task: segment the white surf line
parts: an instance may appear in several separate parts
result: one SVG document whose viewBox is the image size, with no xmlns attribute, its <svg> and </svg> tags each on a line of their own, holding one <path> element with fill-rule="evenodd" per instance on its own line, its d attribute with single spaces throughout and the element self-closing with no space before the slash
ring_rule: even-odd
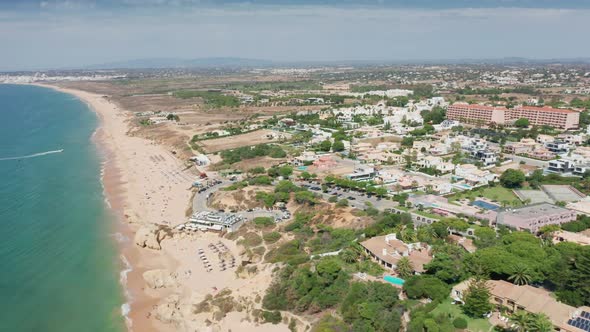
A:
<svg viewBox="0 0 590 332">
<path fill-rule="evenodd" d="M 0 161 L 15 160 L 33 158 L 51 154 L 60 153 L 64 151 L 65 150 L 61 149 L 59 150 L 47 151 L 45 152 L 37 153 L 29 155 L 14 157 L 12 157 L 0 158 Z"/>
</svg>

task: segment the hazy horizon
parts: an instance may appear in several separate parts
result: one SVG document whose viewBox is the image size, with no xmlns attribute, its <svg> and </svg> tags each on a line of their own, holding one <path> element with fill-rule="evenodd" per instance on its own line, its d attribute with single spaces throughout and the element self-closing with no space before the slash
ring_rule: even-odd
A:
<svg viewBox="0 0 590 332">
<path fill-rule="evenodd" d="M 141 59 L 160 58 L 192 59 L 225 57 L 268 60 L 278 62 L 332 62 L 363 61 L 386 62 L 443 59 L 497 59 L 509 57 L 540 59 L 587 58 L 590 54 L 590 45 L 585 42 L 585 32 L 590 30 L 590 5 L 587 1 L 523 0 L 501 0 L 335 1 L 331 0 L 315 1 L 248 1 L 136 0 L 112 1 L 69 0 L 51 1 L 26 0 L 22 1 L 3 1 L 0 5 L 0 44 L 4 46 L 0 56 L 0 71 L 63 68 L 82 68 L 92 65 Z"/>
</svg>

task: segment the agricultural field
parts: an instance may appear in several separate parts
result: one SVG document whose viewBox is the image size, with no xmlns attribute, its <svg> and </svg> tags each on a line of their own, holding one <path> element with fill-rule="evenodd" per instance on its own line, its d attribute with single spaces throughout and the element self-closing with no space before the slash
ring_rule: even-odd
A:
<svg viewBox="0 0 590 332">
<path fill-rule="evenodd" d="M 212 153 L 224 150 L 232 149 L 244 146 L 250 146 L 265 143 L 278 142 L 278 138 L 270 139 L 266 136 L 276 132 L 270 130 L 259 130 L 243 134 L 206 140 L 198 141 L 196 144 L 200 145 L 207 153 Z M 290 134 L 282 133 L 280 134 L 287 136 L 286 139 L 290 138 Z"/>
</svg>

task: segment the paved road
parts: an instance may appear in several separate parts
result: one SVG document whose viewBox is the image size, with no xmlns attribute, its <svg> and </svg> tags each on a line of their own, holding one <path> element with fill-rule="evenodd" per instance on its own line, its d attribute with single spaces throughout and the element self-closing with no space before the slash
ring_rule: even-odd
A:
<svg viewBox="0 0 590 332">
<path fill-rule="evenodd" d="M 222 182 L 211 187 L 202 192 L 197 192 L 194 197 L 193 202 L 193 211 L 205 211 L 210 210 L 208 206 L 208 199 L 209 195 L 223 187 L 227 186 L 232 183 L 226 180 L 222 180 Z"/>
<path fill-rule="evenodd" d="M 505 154 L 505 158 L 511 159 L 518 163 L 522 161 L 523 161 L 528 165 L 539 167 L 545 167 L 550 162 L 546 161 L 543 161 L 524 157 L 515 155 Z"/>
</svg>

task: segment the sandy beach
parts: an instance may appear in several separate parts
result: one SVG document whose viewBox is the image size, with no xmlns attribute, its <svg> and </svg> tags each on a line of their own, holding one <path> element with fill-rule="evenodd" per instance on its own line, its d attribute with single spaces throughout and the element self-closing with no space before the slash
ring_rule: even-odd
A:
<svg viewBox="0 0 590 332">
<path fill-rule="evenodd" d="M 129 311 L 126 318 L 129 331 L 227 331 L 231 330 L 248 331 L 289 331 L 286 324 L 273 325 L 254 323 L 248 313 L 260 307 L 260 299 L 273 278 L 271 266 L 258 265 L 258 272 L 251 276 L 238 276 L 236 270 L 240 263 L 239 250 L 234 241 L 223 239 L 214 233 L 176 234 L 154 244 L 146 242 L 147 248 L 140 248 L 138 237 L 155 226 L 174 226 L 186 221 L 186 213 L 192 194 L 190 187 L 197 174 L 194 169 L 187 170 L 185 164 L 176 158 L 170 149 L 140 137 L 134 137 L 129 122 L 133 115 L 110 101 L 108 97 L 83 91 L 43 85 L 76 96 L 88 104 L 100 117 L 100 126 L 93 137 L 104 155 L 103 180 L 105 195 L 111 208 L 121 222 L 116 223 L 114 232 L 120 234 L 121 276 L 128 302 L 122 311 Z M 230 292 L 238 310 L 232 311 L 219 321 L 211 323 L 211 312 L 195 313 L 195 305 L 200 303 L 209 294 L 215 295 L 222 292 Z"/>
</svg>

